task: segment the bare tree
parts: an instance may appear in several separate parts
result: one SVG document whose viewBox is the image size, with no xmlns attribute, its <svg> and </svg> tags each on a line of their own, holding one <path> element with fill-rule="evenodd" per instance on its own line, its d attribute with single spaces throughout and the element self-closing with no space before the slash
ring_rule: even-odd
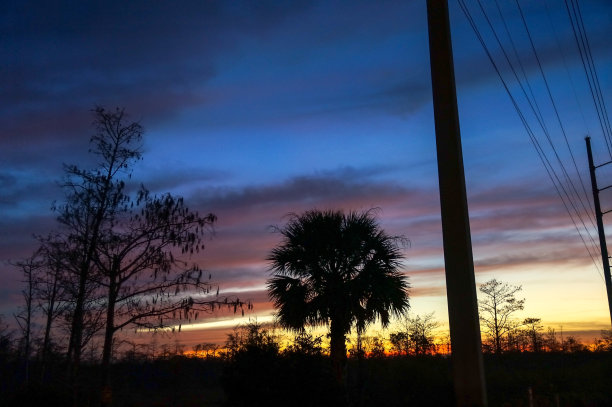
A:
<svg viewBox="0 0 612 407">
<path fill-rule="evenodd" d="M 548 327 L 546 332 L 543 336 L 543 343 L 546 348 L 548 352 L 558 352 L 562 350 L 562 346 L 561 342 L 557 338 L 557 334 L 555 328 Z"/>
<path fill-rule="evenodd" d="M 369 341 L 368 342 L 368 351 L 367 353 L 369 358 L 382 358 L 386 356 L 384 339 L 378 336 L 368 337 Z"/>
<path fill-rule="evenodd" d="M 228 334 L 225 344 L 226 351 L 228 357 L 233 358 L 239 353 L 262 352 L 277 355 L 280 349 L 279 337 L 275 332 L 274 328 L 257 322 L 256 320 L 248 323 L 234 327 L 233 332 Z"/>
<path fill-rule="evenodd" d="M 12 351 L 13 337 L 13 333 L 10 329 L 8 324 L 6 323 L 2 314 L 0 314 L 0 362 L 4 363 L 7 358 L 8 358 Z"/>
<path fill-rule="evenodd" d="M 283 350 L 287 354 L 295 354 L 311 356 L 318 356 L 323 353 L 322 342 L 322 336 L 313 336 L 313 334 L 305 330 L 302 331 L 293 336 L 292 343 Z"/>
<path fill-rule="evenodd" d="M 597 338 L 595 342 L 595 351 L 601 352 L 602 351 L 612 352 L 612 330 L 602 330 L 601 333 L 602 337 L 601 338 Z"/>
<path fill-rule="evenodd" d="M 76 255 L 74 261 L 75 283 L 74 308 L 72 313 L 68 357 L 72 362 L 72 377 L 76 376 L 84 343 L 84 321 L 88 313 L 86 305 L 95 288 L 91 289 L 88 285 L 94 277 L 93 261 L 99 244 L 100 236 L 107 224 L 111 222 L 114 215 L 125 204 L 124 183 L 122 177 L 128 175 L 131 164 L 141 158 L 141 141 L 143 129 L 138 123 L 134 122 L 126 124 L 124 110 L 107 111 L 98 106 L 94 111 L 94 126 L 96 131 L 91 140 L 91 152 L 99 158 L 98 167 L 92 170 L 85 170 L 73 165 L 65 165 L 66 180 L 64 186 L 66 193 L 66 204 L 57 208 L 59 222 L 67 229 L 68 240 L 73 249 L 72 253 Z"/>
<path fill-rule="evenodd" d="M 408 333 L 400 331 L 390 333 L 389 341 L 391 344 L 393 350 L 399 355 L 407 355 L 410 353 L 411 345 L 410 339 Z"/>
<path fill-rule="evenodd" d="M 127 184 L 133 163 L 141 158 L 142 125 L 127 121 L 123 110 L 108 111 L 96 107 L 94 125 L 96 131 L 91 140 L 90 152 L 98 158 L 97 166 L 88 171 L 75 166 L 65 166 L 66 203 L 55 208 L 62 229 L 51 238 L 41 239 L 47 273 L 41 276 L 40 298 L 46 321 L 44 349 L 48 348 L 50 330 L 54 320 L 61 313 L 69 325 L 68 359 L 74 400 L 78 404 L 78 370 L 84 347 L 100 330 L 104 330 L 102 354 L 104 385 L 108 385 L 115 332 L 131 325 L 141 329 L 173 328 L 177 324 L 197 318 L 199 312 L 213 311 L 215 305 L 233 308 L 235 313 L 246 304 L 238 299 L 218 301 L 218 288 L 211 291 L 210 274 L 207 279 L 198 265 L 189 263 L 189 256 L 204 249 L 203 237 L 209 235 L 216 218 L 212 213 L 202 216 L 188 209 L 182 198 L 167 194 L 155 197 L 142 186 L 131 190 Z M 97 357 L 98 347 L 91 346 L 91 357 Z M 103 403 L 110 399 L 103 396 Z M 103 395 L 111 394 L 105 389 Z"/>
<path fill-rule="evenodd" d="M 564 352 L 583 352 L 587 350 L 588 348 L 577 338 L 573 336 L 569 336 L 565 339 L 563 349 Z"/>
<path fill-rule="evenodd" d="M 37 270 L 34 296 L 37 302 L 37 306 L 43 314 L 44 326 L 44 332 L 40 349 L 41 361 L 41 377 L 44 377 L 53 342 L 51 336 L 52 329 L 54 322 L 68 310 L 68 304 L 67 290 L 69 285 L 64 280 L 64 273 L 68 266 L 68 262 L 70 258 L 66 245 L 59 235 L 53 236 L 51 235 L 46 238 L 39 238 L 41 245 L 38 251 L 38 256 L 40 257 L 41 267 Z"/>
<path fill-rule="evenodd" d="M 401 330 L 390 334 L 390 341 L 393 346 L 399 353 L 421 355 L 435 352 L 435 346 L 434 341 L 435 337 L 434 332 L 440 325 L 434 318 L 434 312 L 423 315 L 417 315 L 413 317 L 409 315 L 405 316 L 400 322 Z"/>
<path fill-rule="evenodd" d="M 101 108 L 96 108 L 94 125 L 97 131 L 92 138 L 92 153 L 99 157 L 98 167 L 93 170 L 83 170 L 73 166 L 66 167 L 67 179 L 67 202 L 61 209 L 59 220 L 64 227 L 63 256 L 69 259 L 64 267 L 69 296 L 73 298 L 68 356 L 72 359 L 73 378 L 78 367 L 82 348 L 100 328 L 104 328 L 102 356 L 104 394 L 110 394 L 110 366 L 115 332 L 132 325 L 142 329 L 168 328 L 182 321 L 197 318 L 199 312 L 212 311 L 217 303 L 218 290 L 211 292 L 210 275 L 206 279 L 197 264 L 189 264 L 187 257 L 204 249 L 202 238 L 210 232 L 216 219 L 212 213 L 202 216 L 188 209 L 182 198 L 167 194 L 154 197 L 143 186 L 131 193 L 126 183 L 131 176 L 131 164 L 141 158 L 140 145 L 144 129 L 137 123 L 126 123 L 123 110 L 108 112 Z M 246 305 L 237 299 L 223 301 L 223 305 L 231 307 L 236 311 Z"/>
<path fill-rule="evenodd" d="M 479 300 L 480 319 L 484 328 L 484 332 L 492 339 L 495 353 L 500 354 L 502 351 L 502 339 L 517 326 L 512 318 L 513 314 L 523 309 L 525 300 L 516 298 L 516 294 L 523 288 L 520 286 L 515 286 L 492 279 L 480 286 L 479 290 L 482 294 Z"/>
<path fill-rule="evenodd" d="M 14 317 L 18 325 L 21 332 L 21 347 L 25 372 L 25 384 L 27 385 L 29 381 L 29 372 L 31 348 L 33 319 L 35 308 L 35 304 L 34 293 L 36 289 L 36 270 L 43 266 L 37 257 L 37 253 L 34 253 L 29 259 L 19 262 L 13 264 L 20 269 L 23 278 L 22 282 L 26 286 L 22 291 L 24 302 L 21 310 Z"/>
<path fill-rule="evenodd" d="M 523 320 L 524 331 L 526 335 L 529 340 L 530 349 L 534 352 L 540 352 L 542 349 L 544 341 L 544 337 L 542 333 L 543 328 L 540 318 L 534 318 L 530 317 Z"/>
<path fill-rule="evenodd" d="M 132 325 L 142 329 L 158 329 L 171 327 L 184 321 L 196 319 L 200 312 L 211 312 L 217 304 L 223 304 L 236 310 L 244 305 L 239 299 L 218 301 L 218 290 L 211 290 L 210 275 L 205 276 L 202 269 L 183 258 L 204 249 L 202 239 L 211 228 L 216 218 L 213 214 L 202 216 L 188 209 L 181 198 L 166 194 L 160 197 L 151 196 L 145 189 L 141 189 L 136 199 L 128 199 L 130 209 L 115 217 L 113 222 L 101 235 L 94 261 L 101 274 L 100 284 L 105 290 L 105 306 L 106 312 L 104 344 L 102 358 L 103 369 L 106 373 L 105 385 L 109 384 L 110 365 L 114 335 L 119 330 Z"/>
</svg>

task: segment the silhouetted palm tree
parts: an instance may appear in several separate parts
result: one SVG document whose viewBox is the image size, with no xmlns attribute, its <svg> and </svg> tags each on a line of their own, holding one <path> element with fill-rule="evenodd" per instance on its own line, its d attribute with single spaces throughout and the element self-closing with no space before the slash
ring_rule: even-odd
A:
<svg viewBox="0 0 612 407">
<path fill-rule="evenodd" d="M 286 226 L 277 230 L 284 236 L 283 242 L 271 252 L 269 258 L 274 276 L 267 282 L 270 296 L 277 310 L 277 318 L 282 326 L 299 332 L 307 325 L 329 325 L 330 335 L 330 354 L 337 378 L 341 382 L 346 359 L 346 336 L 354 325 L 361 334 L 368 324 L 378 319 L 385 327 L 390 321 L 391 316 L 403 314 L 409 308 L 407 279 L 399 270 L 403 256 L 401 250 L 402 238 L 387 235 L 378 225 L 372 210 L 360 213 L 352 212 L 310 210 L 301 215 L 292 215 Z"/>
</svg>

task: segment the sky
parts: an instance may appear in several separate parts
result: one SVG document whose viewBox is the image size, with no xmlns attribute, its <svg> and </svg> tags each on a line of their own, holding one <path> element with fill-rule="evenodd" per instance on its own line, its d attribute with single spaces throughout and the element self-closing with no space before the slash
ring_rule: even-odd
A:
<svg viewBox="0 0 612 407">
<path fill-rule="evenodd" d="M 222 294 L 252 301 L 255 309 L 245 317 L 269 322 L 273 311 L 264 286 L 270 272 L 266 257 L 281 238 L 270 226 L 285 224 L 287 214 L 313 209 L 365 210 L 379 207 L 378 220 L 388 233 L 409 238 L 403 270 L 409 278 L 411 313 L 434 313 L 443 326 L 447 324 L 445 284 L 425 1 L 312 1 L 54 2 L 6 1 L 0 20 L 0 89 L 0 312 L 7 321 L 21 302 L 20 275 L 10 263 L 27 257 L 37 248 L 33 235 L 44 235 L 58 228 L 51 205 L 64 199 L 60 184 L 63 163 L 90 166 L 94 163 L 87 152 L 94 106 L 120 107 L 144 126 L 144 159 L 135 166 L 132 179 L 156 193 L 172 192 L 183 196 L 189 208 L 216 214 L 219 219 L 203 253 L 193 260 L 211 273 Z M 449 2 L 465 171 L 477 285 L 495 278 L 521 287 L 526 306 L 520 317 L 540 317 L 545 325 L 592 337 L 611 326 L 599 257 L 589 255 L 500 80 L 456 0 Z M 534 55 L 515 2 L 500 1 L 501 15 L 490 1 L 484 5 L 512 60 L 522 60 L 525 82 L 541 107 L 541 115 L 561 162 L 567 166 L 570 178 L 580 185 L 571 157 L 590 193 L 584 136 L 591 134 L 596 164 L 610 159 L 563 0 L 519 2 L 538 57 Z M 606 0 L 585 0 L 580 7 L 604 100 L 609 107 L 612 87 L 612 3 Z M 219 312 L 207 316 L 181 334 L 186 342 L 224 341 L 225 331 L 245 320 Z M 528 111 L 517 84 L 475 0 L 466 2 L 519 106 Z M 548 143 L 533 114 L 526 118 L 546 149 Z M 600 185 L 612 182 L 612 168 L 599 171 Z M 603 210 L 612 207 L 612 193 L 601 193 Z M 597 241 L 597 231 L 586 222 L 590 235 Z"/>
</svg>

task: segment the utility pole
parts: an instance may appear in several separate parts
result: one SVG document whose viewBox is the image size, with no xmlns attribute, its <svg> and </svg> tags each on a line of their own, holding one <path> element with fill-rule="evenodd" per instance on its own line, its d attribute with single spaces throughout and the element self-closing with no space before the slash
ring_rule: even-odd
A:
<svg viewBox="0 0 612 407">
<path fill-rule="evenodd" d="M 457 104 L 449 17 L 447 0 L 427 0 L 428 26 L 437 152 L 438 171 L 442 221 L 444 254 L 453 370 L 456 406 L 487 406 L 476 290 L 469 220 Z"/>
<path fill-rule="evenodd" d="M 600 244 L 600 248 L 602 259 L 606 289 L 611 321 L 612 324 L 612 282 L 610 269 L 610 265 L 604 228 L 603 223 L 603 215 L 600 204 L 599 196 L 599 192 L 612 187 L 611 185 L 598 190 L 595 169 L 611 163 L 612 161 L 609 161 L 596 167 L 593 162 L 592 152 L 589 135 L 585 139 L 586 142 L 590 173 L 593 195 L 595 210 L 598 231 Z M 609 210 L 604 213 L 610 212 Z"/>
</svg>

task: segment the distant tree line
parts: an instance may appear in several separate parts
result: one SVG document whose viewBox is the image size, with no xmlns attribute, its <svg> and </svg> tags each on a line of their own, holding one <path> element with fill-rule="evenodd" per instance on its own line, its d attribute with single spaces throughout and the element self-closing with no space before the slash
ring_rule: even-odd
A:
<svg viewBox="0 0 612 407">
<path fill-rule="evenodd" d="M 573 352 L 590 350 L 601 351 L 612 351 L 612 331 L 605 330 L 601 332 L 601 338 L 596 338 L 593 346 L 588 346 L 582 343 L 574 336 L 564 336 L 562 331 L 559 332 L 553 328 L 544 326 L 541 319 L 533 317 L 517 318 L 516 314 L 524 309 L 525 299 L 517 297 L 523 287 L 508 284 L 495 279 L 491 279 L 479 287 L 480 294 L 479 307 L 484 352 L 500 354 L 504 352 Z"/>
</svg>

